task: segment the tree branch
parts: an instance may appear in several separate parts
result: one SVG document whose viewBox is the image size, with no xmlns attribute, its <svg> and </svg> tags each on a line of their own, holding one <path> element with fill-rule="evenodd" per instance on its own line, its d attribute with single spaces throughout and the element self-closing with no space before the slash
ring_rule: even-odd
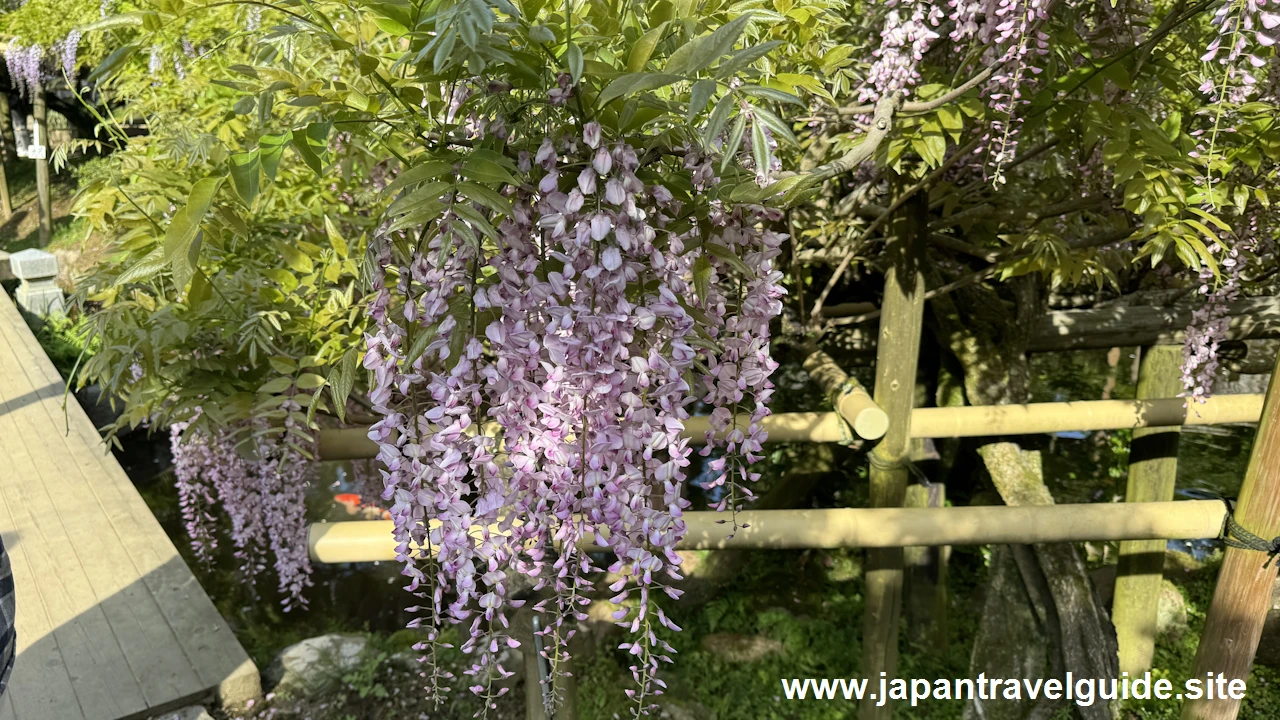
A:
<svg viewBox="0 0 1280 720">
<path fill-rule="evenodd" d="M 959 98 L 993 75 L 998 66 L 993 65 L 987 67 L 972 78 L 941 96 L 927 101 L 904 102 L 899 113 L 926 113 L 937 109 Z M 837 115 L 842 116 L 855 115 L 865 115 L 874 111 L 878 105 L 865 105 L 847 106 L 836 110 Z"/>
<path fill-rule="evenodd" d="M 1016 261 L 1030 256 L 1030 252 L 1011 253 L 1007 251 L 996 256 L 997 262 L 987 267 L 964 276 L 927 292 L 924 299 L 929 300 L 933 298 L 979 282 L 995 275 L 1004 261 Z M 1085 249 L 1103 246 L 1126 240 L 1132 236 L 1139 228 L 1127 227 L 1117 230 L 1106 231 L 1090 237 L 1067 242 L 1068 247 L 1073 250 Z M 862 323 L 879 317 L 882 310 L 876 309 L 861 314 L 831 319 L 827 322 L 827 326 L 836 326 Z"/>
<path fill-rule="evenodd" d="M 870 128 L 864 137 L 862 142 L 839 159 L 818 167 L 809 174 L 813 182 L 820 182 L 853 170 L 863 162 L 872 157 L 880 145 L 892 130 L 893 119 L 902 104 L 902 93 L 895 93 L 890 96 L 882 99 L 876 104 Z"/>
<path fill-rule="evenodd" d="M 948 170 L 959 160 L 969 155 L 982 138 L 975 138 L 964 146 L 957 148 L 955 152 L 925 177 L 899 195 L 877 219 L 873 221 L 849 250 L 815 302 L 811 312 L 811 317 L 816 320 L 821 317 L 821 311 L 823 303 L 840 280 L 862 244 L 908 200 L 921 191 L 926 191 Z"/>
</svg>

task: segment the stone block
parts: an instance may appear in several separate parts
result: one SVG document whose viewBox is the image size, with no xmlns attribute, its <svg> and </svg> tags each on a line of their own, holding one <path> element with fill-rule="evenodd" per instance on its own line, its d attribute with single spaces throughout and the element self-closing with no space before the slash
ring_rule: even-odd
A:
<svg viewBox="0 0 1280 720">
<path fill-rule="evenodd" d="M 256 665 L 250 660 L 246 658 L 235 670 L 222 680 L 217 690 L 217 699 L 220 706 L 226 710 L 246 708 L 251 702 L 257 701 L 263 696 L 260 673 Z"/>
<path fill-rule="evenodd" d="M 52 279 L 34 281 L 24 280 L 16 290 L 15 299 L 18 305 L 24 310 L 37 316 L 46 316 L 57 313 L 64 313 L 66 309 L 63 294 L 61 290 Z"/>
<path fill-rule="evenodd" d="M 58 275 L 58 265 L 56 257 L 51 253 L 32 248 L 10 254 L 9 263 L 13 276 L 22 280 L 52 279 Z"/>
<path fill-rule="evenodd" d="M 300 691 L 304 693 L 322 689 L 326 684 L 359 667 L 368 644 L 367 638 L 356 635 L 330 634 L 307 639 L 283 649 L 264 674 L 267 685 L 275 691 Z"/>
</svg>

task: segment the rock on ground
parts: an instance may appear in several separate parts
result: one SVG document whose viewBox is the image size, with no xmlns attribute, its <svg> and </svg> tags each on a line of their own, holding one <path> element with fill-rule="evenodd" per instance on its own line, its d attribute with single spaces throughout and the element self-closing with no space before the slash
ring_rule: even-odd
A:
<svg viewBox="0 0 1280 720">
<path fill-rule="evenodd" d="M 783 645 L 779 640 L 756 635 L 743 635 L 720 633 L 705 636 L 701 642 L 703 649 L 716 655 L 725 661 L 741 663 L 757 661 L 769 656 L 782 653 L 784 649 Z"/>
<path fill-rule="evenodd" d="M 286 648 L 278 655 L 264 674 L 267 686 L 277 690 L 290 689 L 305 690 L 321 686 L 335 677 L 359 667 L 363 653 L 369 644 L 366 638 L 354 635 L 329 634 L 307 639 Z"/>
<path fill-rule="evenodd" d="M 1166 578 L 1162 582 L 1157 615 L 1157 632 L 1161 637 L 1170 636 L 1176 638 L 1185 633 L 1188 627 L 1188 618 L 1186 602 L 1177 586 Z M 1110 609 L 1112 605 L 1117 565 L 1106 565 L 1094 570 L 1090 574 L 1104 606 Z M 1171 571 L 1166 567 L 1166 573 Z"/>
</svg>

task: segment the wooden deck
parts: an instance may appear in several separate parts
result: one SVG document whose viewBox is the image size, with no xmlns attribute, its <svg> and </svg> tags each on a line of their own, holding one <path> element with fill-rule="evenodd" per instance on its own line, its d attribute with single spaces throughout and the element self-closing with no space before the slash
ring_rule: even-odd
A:
<svg viewBox="0 0 1280 720">
<path fill-rule="evenodd" d="M 225 702 L 240 702 L 260 692 L 258 672 L 114 457 L 106 452 L 97 432 L 72 394 L 63 413 L 63 382 L 7 295 L 0 290 L 0 532 L 11 559 L 16 588 L 18 655 L 8 691 L 0 699 L 0 720 L 118 720 L 142 718 L 217 695 Z"/>
</svg>

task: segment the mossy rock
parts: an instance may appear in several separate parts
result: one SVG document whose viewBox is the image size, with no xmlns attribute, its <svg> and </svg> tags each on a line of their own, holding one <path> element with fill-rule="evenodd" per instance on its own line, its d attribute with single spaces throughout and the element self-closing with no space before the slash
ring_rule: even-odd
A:
<svg viewBox="0 0 1280 720">
<path fill-rule="evenodd" d="M 746 635 L 723 633 L 705 635 L 700 643 L 703 649 L 728 662 L 735 663 L 746 663 L 758 661 L 770 656 L 780 654 L 784 651 L 783 643 L 779 640 L 757 635 Z"/>
</svg>

